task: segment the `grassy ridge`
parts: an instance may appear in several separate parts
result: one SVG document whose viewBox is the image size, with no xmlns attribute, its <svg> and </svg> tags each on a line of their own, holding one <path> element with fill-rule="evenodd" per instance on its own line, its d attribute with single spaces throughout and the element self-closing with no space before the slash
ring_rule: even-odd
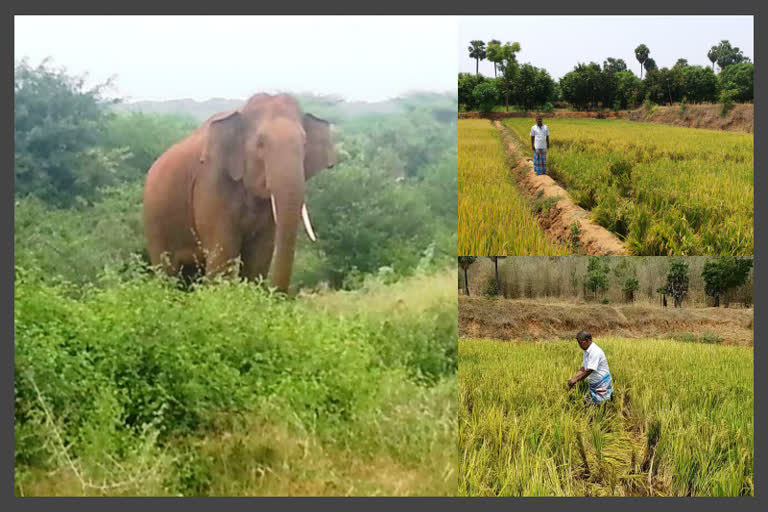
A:
<svg viewBox="0 0 768 512">
<path fill-rule="evenodd" d="M 592 211 L 596 222 L 626 238 L 629 249 L 633 254 L 652 255 L 751 255 L 753 251 L 753 188 L 754 172 L 752 135 L 647 124 L 620 120 L 555 119 L 546 121 L 552 133 L 552 145 L 548 161 L 549 173 L 564 185 L 579 205 Z M 529 141 L 531 119 L 512 118 L 502 121 L 524 141 Z"/>
<path fill-rule="evenodd" d="M 488 340 L 459 340 L 459 494 L 464 495 L 627 495 L 726 496 L 753 495 L 753 355 L 751 349 L 661 340 L 600 339 L 595 340 L 605 351 L 614 381 L 614 401 L 605 407 L 586 408 L 582 401 L 586 385 L 568 392 L 565 382 L 580 366 L 582 353 L 575 342 L 505 343 Z"/>
<path fill-rule="evenodd" d="M 245 283 L 214 283 L 184 294 L 163 280 L 134 278 L 103 288 L 78 288 L 43 281 L 35 271 L 15 268 L 15 490 L 18 495 L 47 495 L 408 494 L 454 494 L 456 469 L 456 301 L 441 294 L 421 294 L 424 285 L 440 290 L 453 280 L 452 272 L 417 277 L 411 288 L 400 282 L 393 302 L 423 297 L 418 312 L 386 306 L 387 286 L 375 286 L 355 293 L 357 300 L 379 304 L 381 313 L 348 307 L 335 309 L 329 298 L 282 299 Z"/>
<path fill-rule="evenodd" d="M 568 250 L 548 241 L 538 224 L 526 201 L 519 193 L 509 172 L 507 157 L 496 130 L 487 120 L 459 120 L 459 234 L 458 255 L 566 255 Z"/>
</svg>

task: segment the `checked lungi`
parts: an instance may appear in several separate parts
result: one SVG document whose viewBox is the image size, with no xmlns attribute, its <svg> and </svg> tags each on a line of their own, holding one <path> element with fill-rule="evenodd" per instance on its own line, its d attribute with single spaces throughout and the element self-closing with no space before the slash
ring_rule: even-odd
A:
<svg viewBox="0 0 768 512">
<path fill-rule="evenodd" d="M 541 175 L 546 174 L 547 149 L 536 149 L 534 153 L 534 157 L 533 161 L 534 165 L 534 170 L 537 175 Z"/>
<path fill-rule="evenodd" d="M 601 380 L 595 383 L 589 383 L 589 391 L 586 399 L 596 403 L 599 403 L 610 399 L 613 391 L 612 384 L 612 379 L 610 373 L 607 373 Z"/>
</svg>

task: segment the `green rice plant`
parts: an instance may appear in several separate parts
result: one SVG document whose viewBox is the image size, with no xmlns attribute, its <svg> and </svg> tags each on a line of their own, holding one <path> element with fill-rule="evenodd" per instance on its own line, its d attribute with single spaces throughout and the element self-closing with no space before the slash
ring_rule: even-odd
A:
<svg viewBox="0 0 768 512">
<path fill-rule="evenodd" d="M 637 496 L 658 495 L 681 496 L 753 496 L 753 356 L 751 348 L 653 339 L 595 338 L 605 351 L 614 381 L 613 400 L 598 406 L 585 404 L 585 383 L 569 390 L 565 382 L 581 364 L 582 353 L 574 341 L 520 342 L 468 339 L 459 339 L 459 494 L 475 496 L 524 496 L 543 495 L 566 496 Z"/>
<path fill-rule="evenodd" d="M 496 129 L 486 120 L 459 120 L 459 209 L 458 213 L 459 227 L 458 255 L 568 255 L 568 249 L 547 239 L 525 199 L 519 193 L 511 176 L 506 154 Z"/>
<path fill-rule="evenodd" d="M 753 194 L 754 190 L 753 135 L 616 120 L 555 119 L 546 121 L 551 132 L 551 149 L 548 155 L 548 173 L 569 191 L 575 202 L 593 212 L 594 221 L 625 238 L 630 253 L 640 255 L 751 255 L 753 251 Z M 527 142 L 532 120 L 524 118 L 509 118 L 502 122 L 523 142 Z"/>
</svg>

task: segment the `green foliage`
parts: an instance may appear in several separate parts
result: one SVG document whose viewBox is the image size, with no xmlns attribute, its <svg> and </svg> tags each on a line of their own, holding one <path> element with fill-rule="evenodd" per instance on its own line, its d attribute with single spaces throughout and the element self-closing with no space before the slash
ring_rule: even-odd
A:
<svg viewBox="0 0 768 512">
<path fill-rule="evenodd" d="M 485 43 L 480 40 L 472 40 L 468 49 L 469 53 L 469 57 L 476 60 L 476 75 L 477 73 L 477 68 L 479 65 L 479 61 L 485 60 L 486 56 L 486 50 Z"/>
<path fill-rule="evenodd" d="M 713 298 L 715 302 L 715 307 L 719 307 L 721 296 L 730 289 L 735 288 L 744 284 L 752 268 L 753 262 L 751 258 L 742 258 L 731 256 L 724 256 L 709 261 L 705 264 L 702 272 L 702 276 L 705 282 L 705 293 Z"/>
<path fill-rule="evenodd" d="M 476 86 L 489 80 L 481 74 L 459 73 L 458 76 L 458 103 L 464 106 L 470 111 L 475 105 L 473 96 L 473 92 Z"/>
<path fill-rule="evenodd" d="M 642 75 L 644 64 L 648 58 L 650 51 L 645 44 L 641 44 L 635 48 L 634 53 L 635 51 L 635 56 L 637 60 L 640 64 L 640 77 L 642 80 Z"/>
<path fill-rule="evenodd" d="M 71 464 L 56 459 L 66 445 L 66 459 L 85 469 L 106 461 L 119 465 L 130 463 L 131 454 L 138 451 L 166 459 L 189 436 L 215 436 L 218 418 L 224 415 L 234 418 L 270 411 L 272 424 L 289 421 L 329 442 L 343 442 L 364 447 L 365 439 L 354 440 L 374 417 L 381 423 L 382 393 L 402 389 L 417 395 L 454 377 L 457 371 L 455 299 L 430 302 L 416 314 L 408 310 L 395 310 L 382 314 L 337 314 L 270 294 L 255 285 L 222 281 L 181 293 L 170 281 L 153 277 L 128 279 L 104 289 L 86 288 L 74 298 L 70 285 L 48 283 L 38 268 L 15 266 L 15 348 L 14 393 L 15 456 L 17 469 L 69 470 Z M 180 466 L 165 468 L 168 486 L 163 492 L 191 492 L 187 483 L 201 482 L 202 461 L 190 460 Z"/>
<path fill-rule="evenodd" d="M 484 81 L 476 86 L 472 92 L 472 104 L 481 112 L 489 112 L 496 104 L 498 100 L 499 94 L 494 84 L 489 81 Z"/>
<path fill-rule="evenodd" d="M 719 44 L 712 47 L 708 53 L 708 57 L 716 62 L 720 70 L 725 70 L 731 65 L 743 63 L 749 63 L 750 59 L 744 55 L 742 51 L 737 47 L 732 47 L 728 40 L 721 40 Z"/>
<path fill-rule="evenodd" d="M 727 89 L 721 91 L 719 99 L 721 106 L 720 115 L 724 117 L 733 109 L 734 105 L 734 100 L 738 94 L 738 90 L 734 89 Z"/>
<path fill-rule="evenodd" d="M 517 78 L 514 85 L 513 96 L 516 104 L 521 106 L 526 110 L 531 110 L 537 107 L 541 107 L 554 99 L 554 90 L 555 82 L 544 68 L 539 68 L 527 63 L 520 66 Z"/>
<path fill-rule="evenodd" d="M 599 64 L 592 62 L 587 64 L 580 63 L 575 66 L 573 71 L 569 72 L 560 79 L 560 85 L 564 99 L 573 105 L 578 109 L 592 109 L 597 108 L 598 104 L 602 99 L 605 91 L 604 81 L 604 77 Z"/>
<path fill-rule="evenodd" d="M 598 257 L 593 256 L 589 258 L 585 277 L 584 280 L 586 288 L 594 294 L 595 298 L 597 298 L 597 292 L 599 291 L 604 293 L 608 288 L 608 276 L 610 269 L 608 261 Z"/>
<path fill-rule="evenodd" d="M 86 90 L 83 78 L 71 76 L 64 70 L 53 69 L 45 60 L 38 67 L 31 67 L 26 60 L 16 64 L 14 79 L 15 90 L 14 109 L 14 192 L 17 198 L 33 194 L 52 204 L 63 206 L 74 205 L 78 198 L 87 199 L 92 198 L 95 190 L 99 187 L 115 183 L 118 169 L 127 157 L 120 149 L 109 150 L 100 145 L 110 116 L 108 102 L 103 96 L 109 82 Z"/>
<path fill-rule="evenodd" d="M 669 271 L 667 277 L 666 292 L 674 298 L 675 307 L 679 307 L 683 299 L 688 294 L 689 278 L 689 272 L 688 263 L 683 259 L 676 259 L 671 262 Z"/>
<path fill-rule="evenodd" d="M 720 90 L 727 91 L 735 90 L 730 96 L 732 100 L 742 102 L 752 101 L 754 97 L 754 64 L 745 62 L 731 65 L 722 70 L 718 78 Z"/>
</svg>

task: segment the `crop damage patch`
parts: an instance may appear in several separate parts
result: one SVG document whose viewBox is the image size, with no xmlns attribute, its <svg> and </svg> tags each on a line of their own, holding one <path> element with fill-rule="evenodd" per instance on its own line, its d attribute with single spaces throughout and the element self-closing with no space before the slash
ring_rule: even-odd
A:
<svg viewBox="0 0 768 512">
<path fill-rule="evenodd" d="M 549 175 L 536 175 L 533 170 L 533 163 L 531 157 L 522 157 L 514 161 L 522 153 L 513 136 L 502 125 L 498 120 L 493 122 L 499 132 L 509 155 L 513 158 L 513 172 L 519 187 L 530 201 L 545 201 L 550 200 L 555 203 L 550 207 L 540 209 L 538 216 L 540 224 L 549 237 L 574 248 L 574 252 L 582 252 L 588 255 L 598 256 L 603 255 L 627 255 L 628 251 L 624 243 L 614 234 L 605 228 L 594 223 L 590 218 L 589 212 L 574 203 L 566 190 L 559 185 Z"/>
</svg>

